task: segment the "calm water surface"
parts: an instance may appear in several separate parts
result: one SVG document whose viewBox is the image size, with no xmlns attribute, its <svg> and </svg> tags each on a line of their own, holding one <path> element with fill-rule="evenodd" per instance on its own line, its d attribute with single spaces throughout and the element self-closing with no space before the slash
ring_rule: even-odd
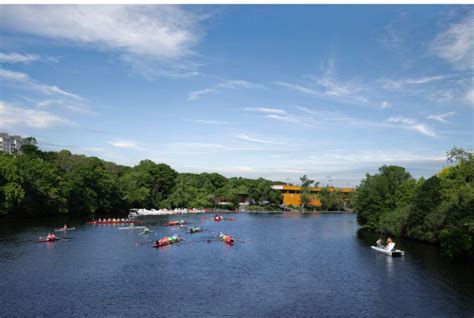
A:
<svg viewBox="0 0 474 318">
<path fill-rule="evenodd" d="M 187 315 L 206 316 L 361 316 L 474 317 L 474 264 L 456 264 L 441 258 L 437 247 L 412 241 L 397 241 L 397 247 L 406 251 L 404 258 L 391 258 L 370 250 L 370 243 L 376 238 L 359 235 L 355 215 L 320 215 L 298 216 L 290 214 L 271 214 L 267 215 L 235 214 L 236 221 L 213 222 L 197 216 L 184 217 L 194 224 L 207 228 L 207 232 L 189 235 L 178 229 L 158 226 L 168 218 L 147 219 L 150 228 L 156 232 L 146 236 L 137 236 L 138 230 L 119 230 L 118 226 L 69 224 L 77 229 L 68 233 L 69 241 L 35 244 L 34 240 L 48 231 L 53 226 L 60 226 L 57 221 L 37 221 L 29 225 L 7 222 L 0 223 L 0 316 L 183 316 Z M 184 235 L 186 243 L 157 250 L 151 247 L 151 240 L 173 233 Z M 206 242 L 219 231 L 231 234 L 242 241 L 231 247 L 219 241 Z"/>
</svg>

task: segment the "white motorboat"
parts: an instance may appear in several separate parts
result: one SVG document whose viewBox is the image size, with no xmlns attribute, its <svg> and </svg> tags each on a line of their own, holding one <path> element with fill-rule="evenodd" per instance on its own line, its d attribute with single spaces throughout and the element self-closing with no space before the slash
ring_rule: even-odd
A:
<svg viewBox="0 0 474 318">
<path fill-rule="evenodd" d="M 382 247 L 372 246 L 370 247 L 380 253 L 390 256 L 395 257 L 404 255 L 404 251 L 396 249 L 394 249 L 395 243 L 389 243 L 387 247 L 381 246 Z"/>
</svg>

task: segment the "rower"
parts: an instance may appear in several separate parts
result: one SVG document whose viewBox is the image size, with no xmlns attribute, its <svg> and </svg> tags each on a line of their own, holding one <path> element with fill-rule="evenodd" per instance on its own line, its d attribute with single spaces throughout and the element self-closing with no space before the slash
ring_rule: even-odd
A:
<svg viewBox="0 0 474 318">
<path fill-rule="evenodd" d="M 48 233 L 47 238 L 48 241 L 54 241 L 56 238 L 54 233 Z"/>
<path fill-rule="evenodd" d="M 64 223 L 63 230 L 67 230 L 68 227 L 66 223 L 65 225 Z"/>
</svg>

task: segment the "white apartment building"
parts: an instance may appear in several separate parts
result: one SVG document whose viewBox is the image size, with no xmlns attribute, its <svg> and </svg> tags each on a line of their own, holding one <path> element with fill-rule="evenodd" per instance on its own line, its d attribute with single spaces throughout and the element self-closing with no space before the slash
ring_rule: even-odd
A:
<svg viewBox="0 0 474 318">
<path fill-rule="evenodd" d="M 11 154 L 14 153 L 19 152 L 21 147 L 23 144 L 27 144 L 28 142 L 20 136 L 19 135 L 15 135 L 11 136 L 6 133 L 0 133 L 0 151 L 6 152 Z"/>
</svg>

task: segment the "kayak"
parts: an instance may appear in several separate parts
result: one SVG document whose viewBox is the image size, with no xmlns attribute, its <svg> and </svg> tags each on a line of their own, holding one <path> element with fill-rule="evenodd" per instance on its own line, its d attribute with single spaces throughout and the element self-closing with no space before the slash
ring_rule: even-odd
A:
<svg viewBox="0 0 474 318">
<path fill-rule="evenodd" d="M 191 234 L 201 232 L 203 232 L 203 228 L 199 227 L 192 227 L 188 229 L 188 233 Z"/>
<path fill-rule="evenodd" d="M 145 235 L 153 232 L 151 231 L 146 226 L 145 229 L 141 232 L 137 234 L 140 235 Z"/>
<path fill-rule="evenodd" d="M 46 239 L 42 239 L 44 240 L 40 240 L 36 241 L 36 243 L 40 243 L 51 242 L 57 241 L 60 239 L 52 239 L 50 240 Z"/>
<path fill-rule="evenodd" d="M 225 221 L 233 221 L 236 219 L 234 218 L 235 217 L 225 218 L 221 216 L 215 216 L 211 218 L 213 219 L 212 220 L 216 222 Z"/>
<path fill-rule="evenodd" d="M 235 242 L 234 238 L 232 236 L 221 233 L 219 233 L 218 236 L 219 239 L 230 245 L 233 245 Z"/>
<path fill-rule="evenodd" d="M 134 224 L 141 223 L 136 221 L 130 220 L 126 220 L 122 221 L 120 220 L 118 221 L 89 221 L 85 223 L 88 224 Z"/>
<path fill-rule="evenodd" d="M 181 221 L 169 221 L 163 224 L 165 226 L 178 226 L 187 224 L 187 222 L 183 220 L 179 220 Z"/>
<path fill-rule="evenodd" d="M 181 242 L 184 239 L 176 235 L 170 236 L 168 236 L 154 242 L 153 246 L 154 248 L 158 248 L 173 244 Z"/>
<path fill-rule="evenodd" d="M 52 242 L 61 240 L 61 238 L 55 237 L 56 238 L 51 238 L 49 239 L 44 237 L 40 237 L 36 243 L 39 243 Z"/>
<path fill-rule="evenodd" d="M 147 227 L 143 226 L 129 226 L 125 227 L 120 227 L 117 229 L 121 230 L 134 229 L 144 229 Z"/>
<path fill-rule="evenodd" d="M 54 229 L 55 233 L 56 232 L 64 231 L 75 230 L 75 227 L 70 227 L 72 228 L 68 228 L 64 229 L 65 228 Z"/>
<path fill-rule="evenodd" d="M 398 256 L 402 256 L 404 255 L 404 251 L 399 250 L 395 249 L 389 250 L 384 248 L 380 248 L 375 246 L 372 246 L 370 247 L 380 253 L 390 256 L 394 257 Z"/>
</svg>

